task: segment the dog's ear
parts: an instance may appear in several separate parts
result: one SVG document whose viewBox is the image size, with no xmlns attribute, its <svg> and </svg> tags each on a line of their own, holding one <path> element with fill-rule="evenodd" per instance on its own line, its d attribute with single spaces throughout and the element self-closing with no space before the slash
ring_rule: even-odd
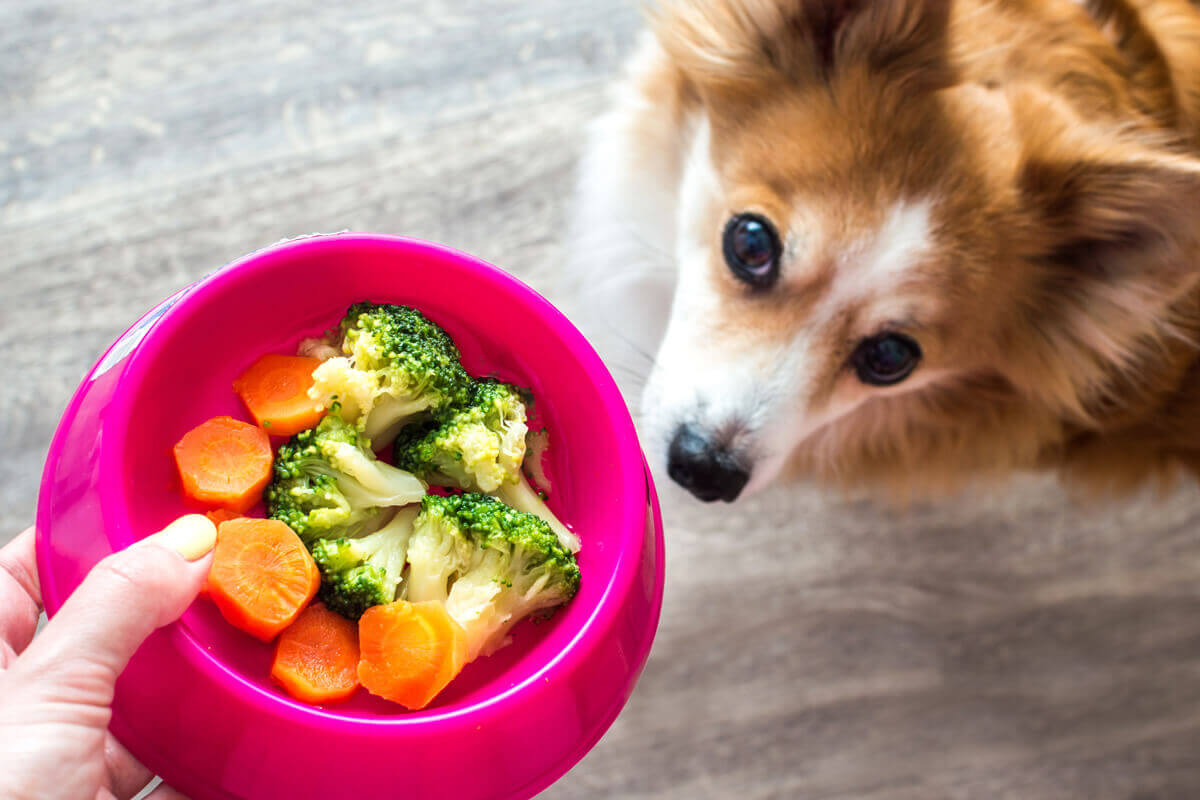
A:
<svg viewBox="0 0 1200 800">
<path fill-rule="evenodd" d="M 1028 209 L 1035 215 L 1030 243 L 1036 257 L 1050 265 L 1064 285 L 1100 285 L 1145 303 L 1165 303 L 1194 285 L 1195 259 L 1200 243 L 1200 160 L 1176 153 L 1159 143 L 1124 141 L 1110 137 L 1094 140 L 1079 131 L 1056 137 L 1034 123 L 1033 141 L 1026 140 L 1026 153 L 1019 170 L 1019 188 Z"/>
<path fill-rule="evenodd" d="M 664 47 L 702 93 L 720 93 L 727 99 L 752 101 L 758 92 L 778 90 L 781 81 L 802 85 L 828 80 L 855 68 L 864 68 L 880 78 L 904 82 L 912 88 L 937 88 L 954 82 L 947 46 L 951 0 L 690 0 L 675 0 L 657 14 L 657 30 Z"/>
<path fill-rule="evenodd" d="M 1024 87 L 1008 91 L 1012 134 L 1021 151 L 1014 164 L 1013 209 L 1022 221 L 1008 227 L 1007 253 L 1033 270 L 1014 270 L 1013 277 L 1026 282 L 1008 316 L 1023 341 L 1016 349 L 1025 354 L 1025 365 L 1041 365 L 1018 382 L 1088 425 L 1109 417 L 1130 398 L 1155 388 L 1149 381 L 1176 347 L 1190 347 L 1196 324 L 1194 304 L 1180 302 L 1199 285 L 1196 255 L 1200 250 L 1200 161 L 1188 156 L 1171 140 L 1143 129 L 1096 124 L 1080 118 L 1071 105 L 1038 89 Z"/>
</svg>

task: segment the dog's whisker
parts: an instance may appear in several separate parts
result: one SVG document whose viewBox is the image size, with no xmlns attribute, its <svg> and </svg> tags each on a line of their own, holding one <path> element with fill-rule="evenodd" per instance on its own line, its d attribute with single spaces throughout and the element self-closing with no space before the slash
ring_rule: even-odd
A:
<svg viewBox="0 0 1200 800">
<path fill-rule="evenodd" d="M 655 362 L 655 356 L 642 347 L 610 321 L 606 321 L 605 326 L 613 336 L 625 344 L 629 349 L 631 353 L 642 358 L 645 363 L 652 367 Z"/>
<path fill-rule="evenodd" d="M 653 244 L 630 223 L 625 223 L 632 239 L 647 250 L 659 256 L 663 259 L 663 263 L 668 266 L 673 266 L 674 260 L 673 254 Z"/>
<path fill-rule="evenodd" d="M 631 279 L 651 277 L 657 273 L 646 270 L 629 270 L 621 272 L 613 272 L 588 281 L 587 286 L 589 291 L 596 292 L 607 289 L 618 283 Z"/>
<path fill-rule="evenodd" d="M 637 233 L 632 226 L 627 226 L 626 230 L 630 236 L 651 258 L 639 257 L 633 260 L 626 257 L 614 260 L 617 265 L 624 266 L 632 263 L 637 265 L 636 269 L 628 268 L 616 271 L 620 273 L 624 272 L 642 274 L 675 274 L 675 265 L 672 255 L 653 246 Z M 619 243 L 606 239 L 603 243 L 587 244 L 593 256 L 603 258 L 605 251 L 625 255 L 626 246 L 624 242 Z"/>
<path fill-rule="evenodd" d="M 614 376 L 623 387 L 625 391 L 634 396 L 640 395 L 645 389 L 647 384 L 645 377 L 638 373 L 620 369 L 619 367 L 613 365 L 609 365 Z"/>
</svg>

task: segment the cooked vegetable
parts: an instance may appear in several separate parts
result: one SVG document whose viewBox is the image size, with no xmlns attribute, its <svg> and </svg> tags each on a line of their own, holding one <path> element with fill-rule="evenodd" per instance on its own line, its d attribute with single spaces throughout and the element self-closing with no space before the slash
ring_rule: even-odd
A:
<svg viewBox="0 0 1200 800">
<path fill-rule="evenodd" d="M 446 413 L 443 419 L 404 428 L 394 444 L 394 460 L 397 465 L 418 475 L 432 483 L 492 493 L 514 508 L 540 517 L 549 525 L 564 546 L 572 552 L 580 550 L 580 540 L 551 512 L 541 495 L 531 486 L 521 470 L 527 430 L 524 401 L 518 387 L 492 380 L 476 381 L 467 403 Z"/>
<path fill-rule="evenodd" d="M 360 659 L 357 670 L 359 681 L 371 693 L 400 704 L 411 710 L 421 709 L 428 705 L 459 672 L 466 662 L 466 642 L 463 630 L 448 614 L 441 604 L 432 602 L 414 603 L 402 600 L 368 609 L 359 620 Z"/>
<path fill-rule="evenodd" d="M 290 436 L 316 425 L 325 413 L 325 407 L 310 397 L 308 393 L 313 384 L 312 372 L 322 363 L 319 358 L 267 354 L 257 360 L 233 382 L 233 387 L 258 425 L 274 436 Z"/>
<path fill-rule="evenodd" d="M 208 592 L 225 618 L 237 628 L 268 642 L 292 623 L 317 592 L 321 580 L 317 567 L 304 545 L 292 530 L 279 521 L 253 518 L 240 518 L 221 523 L 218 529 L 213 561 L 208 580 Z"/>
<path fill-rule="evenodd" d="M 338 702 L 349 698 L 359 686 L 357 671 L 359 656 L 357 625 L 317 603 L 306 608 L 280 635 L 276 645 L 270 675 L 292 697 L 307 703 L 324 704 Z"/>
<path fill-rule="evenodd" d="M 409 548 L 408 600 L 444 602 L 448 612 L 464 628 L 467 638 L 467 661 L 505 645 L 509 629 L 522 618 L 560 605 L 571 599 L 579 588 L 580 574 L 573 554 L 561 544 L 548 525 L 537 516 L 517 511 L 486 495 L 474 493 L 446 497 L 430 495 L 423 500 Z"/>
<path fill-rule="evenodd" d="M 219 529 L 206 591 L 228 622 L 265 642 L 277 638 L 270 676 L 293 698 L 317 704 L 345 701 L 361 684 L 372 693 L 413 710 L 425 708 L 470 661 L 506 645 L 513 625 L 527 617 L 545 614 L 574 598 L 579 586 L 578 539 L 544 504 L 550 485 L 542 465 L 547 430 L 529 433 L 525 389 L 490 378 L 472 379 L 462 367 L 459 351 L 447 333 L 412 307 L 361 302 L 350 307 L 336 330 L 300 343 L 298 356 L 264 355 L 234 380 L 234 389 L 260 427 L 226 417 L 213 418 L 186 434 L 174 449 L 187 497 L 215 508 L 206 513 Z M 425 480 L 469 493 L 429 496 Z M 262 496 L 270 519 L 241 517 Z M 393 441 L 394 466 L 378 460 L 374 450 Z M 273 458 L 268 434 L 288 436 Z"/>
<path fill-rule="evenodd" d="M 269 438 L 262 429 L 227 416 L 211 418 L 185 434 L 174 447 L 174 455 L 185 495 L 195 503 L 225 508 L 239 513 L 244 512 L 257 503 L 271 476 L 272 453 Z"/>
<path fill-rule="evenodd" d="M 547 524 L 558 539 L 562 546 L 572 553 L 577 553 L 582 546 L 579 537 L 559 520 L 548 507 L 542 494 L 533 488 L 523 475 L 521 480 L 515 484 L 503 484 L 496 493 L 496 497 L 509 506 L 519 511 L 536 516 Z"/>
<path fill-rule="evenodd" d="M 336 334 L 329 332 L 326 336 L 303 339 L 298 346 L 297 355 L 305 357 L 311 357 L 322 361 L 342 355 L 340 348 L 330 340 L 334 338 L 341 339 L 340 332 Z"/>
<path fill-rule="evenodd" d="M 414 522 L 414 530 L 409 542 L 407 557 L 409 565 L 406 580 L 406 598 L 417 602 L 432 601 L 444 603 L 448 594 L 449 581 L 471 560 L 472 541 L 464 536 L 451 507 L 436 495 L 428 495 L 421 502 L 421 512 Z"/>
<path fill-rule="evenodd" d="M 306 541 L 322 538 L 352 537 L 378 529 L 387 519 L 387 510 L 418 501 L 425 494 L 425 485 L 411 474 L 378 460 L 361 434 L 336 413 L 330 413 L 314 429 L 298 433 L 280 447 L 276 457 L 272 480 L 266 491 L 267 512 L 271 518 L 283 521 Z"/>
<path fill-rule="evenodd" d="M 319 596 L 330 609 L 349 619 L 356 620 L 370 607 L 391 602 L 397 598 L 397 590 L 402 578 L 409 539 L 413 530 L 413 522 L 421 508 L 417 504 L 399 510 L 382 529 L 365 537 L 354 539 L 341 538 L 316 540 L 311 546 L 311 552 L 321 572 L 322 582 Z"/>
<path fill-rule="evenodd" d="M 205 512 L 205 516 L 209 518 L 214 524 L 219 526 L 222 522 L 242 518 L 242 514 L 225 509 L 216 509 Z"/>
<path fill-rule="evenodd" d="M 311 397 L 331 408 L 336 402 L 342 418 L 357 425 L 360 431 L 377 446 L 385 445 L 403 425 L 425 411 L 435 414 L 465 401 L 472 381 L 461 366 L 459 352 L 448 335 L 417 310 L 400 305 L 360 303 L 350 307 L 340 326 L 342 356 L 329 358 L 316 369 Z"/>
<path fill-rule="evenodd" d="M 444 419 L 406 427 L 399 435 L 394 446 L 394 460 L 398 466 L 424 475 L 432 482 L 485 492 L 495 492 L 502 484 L 519 482 L 521 464 L 525 454 L 525 436 L 527 431 L 524 403 L 518 387 L 485 378 L 473 383 L 467 404 L 447 412 Z"/>
<path fill-rule="evenodd" d="M 526 453 L 522 463 L 522 471 L 544 500 L 553 490 L 552 484 L 545 470 L 545 461 L 549 444 L 549 435 L 547 430 L 544 426 L 538 430 L 529 432 L 526 437 Z"/>
</svg>

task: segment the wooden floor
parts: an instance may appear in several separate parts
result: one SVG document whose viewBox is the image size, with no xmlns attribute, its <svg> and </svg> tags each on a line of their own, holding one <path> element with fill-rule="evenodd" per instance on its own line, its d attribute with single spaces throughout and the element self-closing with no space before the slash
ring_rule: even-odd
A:
<svg viewBox="0 0 1200 800">
<path fill-rule="evenodd" d="M 0 525 L 1 540 L 31 521 L 42 458 L 67 396 L 103 347 L 140 312 L 185 283 L 251 249 L 297 234 L 345 229 L 399 232 L 441 240 L 503 265 L 537 286 L 549 287 L 564 252 L 562 229 L 581 126 L 602 107 L 604 86 L 632 41 L 639 15 L 621 0 L 360 0 L 352 4 L 244 0 L 100 3 L 5 0 L 0 5 Z M 733 510 L 701 508 L 665 485 L 669 564 L 665 610 L 654 653 L 632 702 L 599 746 L 545 798 L 935 800 L 939 798 L 1139 800 L 1200 797 L 1200 489 L 1093 510 L 1072 506 L 1052 484 L 1031 479 L 986 496 L 894 515 L 869 503 L 805 492 L 765 496 Z"/>
</svg>

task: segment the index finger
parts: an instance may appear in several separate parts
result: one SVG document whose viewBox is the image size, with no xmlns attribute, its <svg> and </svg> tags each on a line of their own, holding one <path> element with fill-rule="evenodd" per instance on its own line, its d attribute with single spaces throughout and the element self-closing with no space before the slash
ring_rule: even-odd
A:
<svg viewBox="0 0 1200 800">
<path fill-rule="evenodd" d="M 42 608 L 40 588 L 36 565 L 34 528 L 29 527 L 0 550 L 0 642 L 5 643 L 18 655 L 30 643 L 36 630 L 38 618 Z"/>
</svg>

